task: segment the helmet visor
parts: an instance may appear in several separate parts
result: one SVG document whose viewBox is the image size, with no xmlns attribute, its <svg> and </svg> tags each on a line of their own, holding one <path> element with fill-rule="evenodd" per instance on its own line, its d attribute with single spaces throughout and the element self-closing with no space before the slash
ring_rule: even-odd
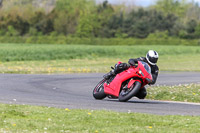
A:
<svg viewBox="0 0 200 133">
<path fill-rule="evenodd" d="M 148 56 L 150 55 L 148 54 L 147 53 L 147 58 L 148 58 L 150 62 L 154 64 L 157 63 L 158 58 Z"/>
</svg>

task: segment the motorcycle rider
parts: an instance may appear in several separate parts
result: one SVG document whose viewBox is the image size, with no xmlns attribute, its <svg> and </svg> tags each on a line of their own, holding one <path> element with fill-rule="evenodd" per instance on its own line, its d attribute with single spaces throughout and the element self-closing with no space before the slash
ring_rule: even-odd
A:
<svg viewBox="0 0 200 133">
<path fill-rule="evenodd" d="M 112 76 L 114 76 L 119 73 L 127 69 L 131 66 L 136 66 L 134 65 L 138 63 L 138 61 L 143 61 L 147 63 L 148 63 L 151 68 L 151 72 L 152 76 L 153 79 L 151 83 L 148 84 L 152 85 L 150 84 L 155 84 L 155 82 L 156 82 L 159 71 L 159 69 L 157 65 L 156 64 L 159 56 L 157 52 L 153 50 L 149 50 L 147 54 L 146 53 L 146 57 L 142 57 L 134 59 L 129 59 L 128 64 L 127 63 L 123 63 L 119 62 L 120 63 L 116 64 L 114 69 L 107 74 L 105 75 L 104 76 L 105 79 L 109 79 Z M 143 86 L 143 89 L 142 87 L 136 96 L 137 97 L 140 99 L 144 99 L 146 97 L 147 93 L 145 86 L 144 88 Z"/>
</svg>

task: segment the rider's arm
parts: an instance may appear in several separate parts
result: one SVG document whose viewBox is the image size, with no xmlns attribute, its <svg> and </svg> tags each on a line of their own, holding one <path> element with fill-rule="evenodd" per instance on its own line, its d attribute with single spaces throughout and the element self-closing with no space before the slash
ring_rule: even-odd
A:
<svg viewBox="0 0 200 133">
<path fill-rule="evenodd" d="M 137 61 L 144 61 L 146 59 L 144 57 L 140 57 L 140 58 L 133 59 L 129 59 L 128 63 L 132 66 L 133 66 L 139 62 Z"/>
</svg>

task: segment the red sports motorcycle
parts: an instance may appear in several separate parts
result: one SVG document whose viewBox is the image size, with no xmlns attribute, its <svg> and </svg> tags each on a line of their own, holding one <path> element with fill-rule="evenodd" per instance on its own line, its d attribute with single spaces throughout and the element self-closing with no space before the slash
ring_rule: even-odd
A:
<svg viewBox="0 0 200 133">
<path fill-rule="evenodd" d="M 136 95 L 139 91 L 139 90 L 152 81 L 151 69 L 149 65 L 146 63 L 142 61 L 138 61 L 138 65 L 136 66 L 132 66 L 128 69 L 116 75 L 117 76 L 109 77 L 111 78 L 107 80 L 105 79 L 101 80 L 94 89 L 93 92 L 93 97 L 96 99 L 104 99 L 105 97 L 112 98 L 118 98 L 120 102 L 125 102 L 127 101 Z"/>
</svg>

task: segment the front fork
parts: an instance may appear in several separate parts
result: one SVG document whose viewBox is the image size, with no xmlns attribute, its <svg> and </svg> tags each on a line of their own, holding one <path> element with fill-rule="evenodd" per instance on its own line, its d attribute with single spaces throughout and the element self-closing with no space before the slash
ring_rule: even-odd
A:
<svg viewBox="0 0 200 133">
<path fill-rule="evenodd" d="M 142 81 L 138 80 L 131 78 L 128 82 L 127 84 L 126 82 L 126 85 L 122 87 L 121 91 L 123 88 L 123 90 L 127 90 L 131 88 L 132 87 L 133 88 L 135 82 L 137 81 L 141 83 L 141 82 Z"/>
</svg>

